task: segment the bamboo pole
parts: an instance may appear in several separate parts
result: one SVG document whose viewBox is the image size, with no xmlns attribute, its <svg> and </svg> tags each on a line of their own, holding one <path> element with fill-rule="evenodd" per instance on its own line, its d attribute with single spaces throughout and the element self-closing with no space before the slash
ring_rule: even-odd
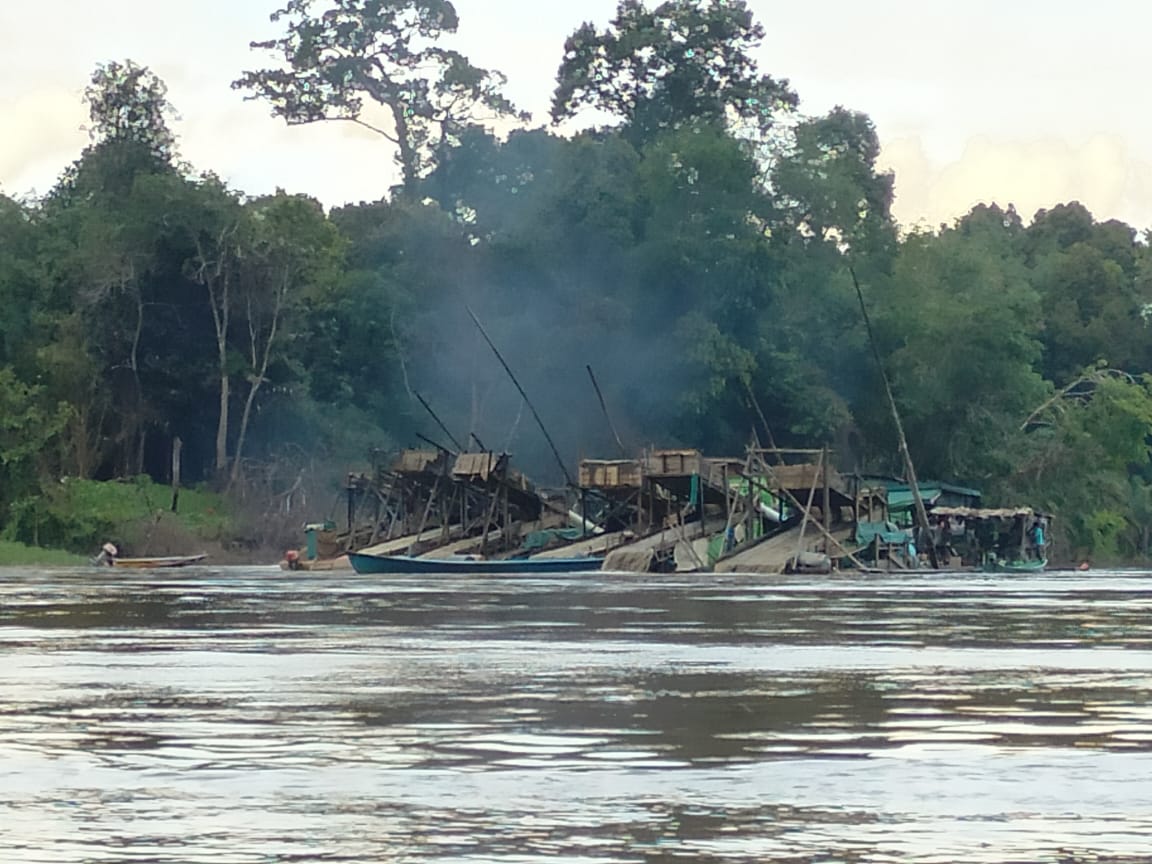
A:
<svg viewBox="0 0 1152 864">
<path fill-rule="evenodd" d="M 604 397 L 592 369 L 591 364 L 586 364 L 586 369 L 590 378 L 604 416 L 622 457 L 627 459 L 627 452 L 616 429 L 609 414 Z"/>
<path fill-rule="evenodd" d="M 437 425 L 459 452 L 463 452 L 465 448 L 461 446 L 438 416 L 419 392 L 413 390 L 413 395 L 425 409 Z"/>
<path fill-rule="evenodd" d="M 569 488 L 575 486 L 553 440 L 549 434 L 534 406 L 507 363 L 470 307 L 465 307 L 481 335 L 496 357 L 530 410 L 550 448 Z"/>
<path fill-rule="evenodd" d="M 867 334 L 878 371 L 881 377 L 897 433 L 900 452 L 904 461 L 910 488 L 912 492 L 917 521 L 928 543 L 929 558 L 934 569 L 939 569 L 939 563 L 935 545 L 931 540 L 931 531 L 928 523 L 927 514 L 919 489 L 913 464 L 908 447 L 902 423 L 895 401 L 894 396 L 879 353 L 859 282 L 852 266 L 848 264 L 848 269 L 854 284 Z"/>
<path fill-rule="evenodd" d="M 822 516 L 824 528 L 830 533 L 831 527 L 831 505 L 830 482 L 829 461 L 827 448 L 824 448 L 821 455 L 822 469 L 823 498 L 822 499 Z"/>
<path fill-rule="evenodd" d="M 766 417 L 760 406 L 758 401 L 755 396 L 749 381 L 745 379 L 744 383 L 745 389 L 752 406 L 758 417 L 764 429 L 770 446 L 775 456 L 778 465 L 783 465 L 783 455 L 777 446 L 770 428 L 767 422 Z"/>
<path fill-rule="evenodd" d="M 799 567 L 800 556 L 803 550 L 803 546 L 805 531 L 810 519 L 811 509 L 813 505 L 816 489 L 819 482 L 823 465 L 823 453 L 814 473 L 809 493 L 800 528 L 797 544 L 797 550 L 794 557 L 794 563 L 797 568 Z M 825 531 L 826 536 L 830 533 Z"/>
<path fill-rule="evenodd" d="M 459 454 L 453 451 L 439 443 L 419 433 L 415 433 L 415 437 L 441 451 L 444 453 L 455 457 Z"/>
</svg>

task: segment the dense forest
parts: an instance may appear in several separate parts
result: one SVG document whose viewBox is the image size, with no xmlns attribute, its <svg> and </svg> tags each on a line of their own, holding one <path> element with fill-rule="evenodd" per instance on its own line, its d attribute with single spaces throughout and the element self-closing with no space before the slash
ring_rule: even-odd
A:
<svg viewBox="0 0 1152 864">
<path fill-rule="evenodd" d="M 85 91 L 92 141 L 43 199 L 0 198 L 0 519 L 11 537 L 31 537 L 28 516 L 62 478 L 170 477 L 174 441 L 183 443 L 183 480 L 266 500 L 306 482 L 320 489 L 379 449 L 445 439 L 419 401 L 422 396 L 456 438 L 508 450 L 542 483 L 561 477 L 525 405 L 471 320 L 473 311 L 516 372 L 571 469 L 578 457 L 619 455 L 586 372 L 591 365 L 625 446 L 698 446 L 715 455 L 743 453 L 761 407 L 777 444 L 835 447 L 841 469 L 900 474 L 896 435 L 856 292 L 859 286 L 920 476 L 982 488 L 988 502 L 1025 503 L 1054 512 L 1067 547 L 1102 557 L 1146 557 L 1152 528 L 1152 389 L 1152 257 L 1140 231 L 1119 221 L 1100 221 L 1075 201 L 1027 216 L 991 203 L 934 230 L 901 228 L 890 215 L 895 179 L 877 168 L 878 135 L 867 115 L 843 108 L 812 117 L 786 80 L 763 73 L 754 58 L 763 31 L 742 0 L 622 0 L 613 21 L 584 24 L 556 49 L 558 70 L 551 117 L 533 120 L 504 98 L 500 73 L 477 68 L 443 42 L 460 24 L 448 0 L 293 0 L 276 15 L 282 38 L 254 45 L 253 71 L 237 70 L 236 87 L 290 123 L 351 122 L 379 131 L 382 158 L 395 157 L 402 181 L 394 190 L 364 189 L 366 202 L 330 210 L 291 190 L 256 197 L 181 159 L 164 83 L 132 60 L 102 64 Z"/>
</svg>

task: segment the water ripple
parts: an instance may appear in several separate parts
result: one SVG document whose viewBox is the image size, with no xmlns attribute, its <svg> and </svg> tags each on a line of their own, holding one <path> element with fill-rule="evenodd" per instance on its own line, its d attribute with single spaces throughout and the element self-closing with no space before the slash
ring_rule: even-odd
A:
<svg viewBox="0 0 1152 864">
<path fill-rule="evenodd" d="M 374 579 L 338 574 L 285 574 L 269 568 L 201 569 L 169 574 L 7 570 L 0 575 L 0 860 L 47 864 L 452 861 L 544 862 L 978 861 L 1152 861 L 1145 838 L 1152 829 L 1152 595 L 1144 574 L 1046 574 L 1041 577 L 916 576 L 808 581 L 765 577 L 648 577 L 596 574 L 539 579 Z"/>
</svg>

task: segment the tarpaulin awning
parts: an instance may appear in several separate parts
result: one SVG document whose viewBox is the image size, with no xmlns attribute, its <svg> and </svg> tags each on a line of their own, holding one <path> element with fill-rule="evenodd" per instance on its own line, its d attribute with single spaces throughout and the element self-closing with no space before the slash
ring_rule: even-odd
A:
<svg viewBox="0 0 1152 864">
<path fill-rule="evenodd" d="M 855 537 L 855 542 L 860 545 L 868 545 L 878 536 L 882 543 L 903 544 L 912 539 L 911 530 L 901 529 L 890 522 L 872 522 L 862 521 L 857 523 Z"/>
</svg>

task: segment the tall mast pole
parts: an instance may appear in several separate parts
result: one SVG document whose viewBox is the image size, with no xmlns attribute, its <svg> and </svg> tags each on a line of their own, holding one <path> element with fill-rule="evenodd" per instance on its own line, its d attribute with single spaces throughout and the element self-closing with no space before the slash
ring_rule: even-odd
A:
<svg viewBox="0 0 1152 864">
<path fill-rule="evenodd" d="M 528 407 L 548 444 L 556 461 L 562 472 L 566 482 L 569 487 L 575 486 L 569 473 L 553 441 L 531 401 L 509 366 L 491 339 L 483 326 L 471 308 L 466 306 L 467 311 L 480 333 L 506 372 Z"/>
<path fill-rule="evenodd" d="M 902 423 L 888 378 L 885 372 L 874 336 L 870 320 L 863 297 L 861 287 L 853 268 L 849 263 L 848 269 L 854 284 L 867 334 L 878 371 L 881 377 L 898 437 L 899 449 L 904 461 L 907 476 L 912 494 L 917 522 L 928 542 L 928 553 L 933 568 L 940 568 L 935 546 L 931 539 L 931 531 L 925 507 L 919 489 L 912 459 L 908 447 Z"/>
<path fill-rule="evenodd" d="M 591 380 L 592 385 L 598 398 L 600 406 L 610 430 L 620 451 L 622 457 L 627 457 L 627 452 L 616 429 L 609 414 L 605 400 L 594 373 L 590 364 L 586 364 L 586 369 Z"/>
<path fill-rule="evenodd" d="M 463 448 L 423 397 L 417 390 L 412 393 L 415 397 L 433 419 L 443 433 L 447 436 L 449 440 L 459 451 L 463 452 L 465 448 Z"/>
</svg>

